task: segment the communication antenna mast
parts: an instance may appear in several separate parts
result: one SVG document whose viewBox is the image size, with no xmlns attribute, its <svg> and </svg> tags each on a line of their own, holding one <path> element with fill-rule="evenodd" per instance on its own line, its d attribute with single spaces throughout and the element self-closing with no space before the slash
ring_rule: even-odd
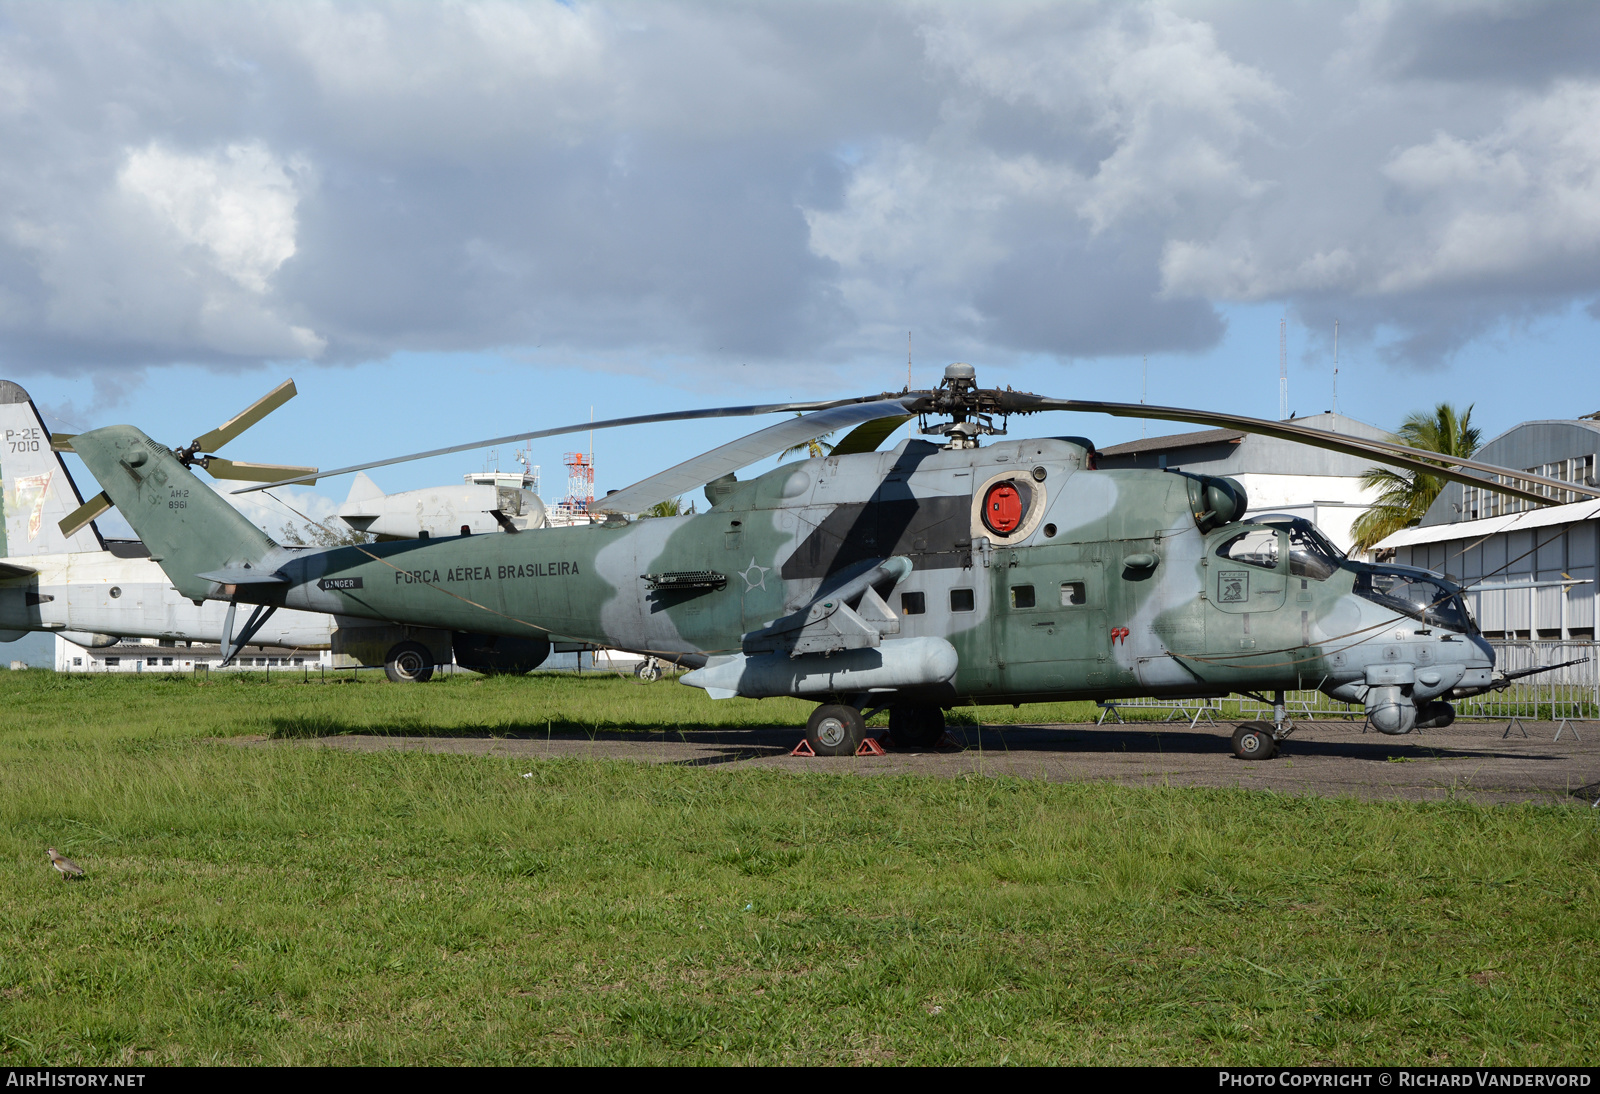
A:
<svg viewBox="0 0 1600 1094">
<path fill-rule="evenodd" d="M 1336 318 L 1334 325 L 1334 340 L 1333 344 L 1334 354 L 1333 383 L 1333 403 L 1332 407 L 1333 413 L 1337 414 L 1337 382 L 1339 370 L 1338 365 L 1338 334 L 1339 322 Z"/>
<path fill-rule="evenodd" d="M 1279 383 L 1280 409 L 1279 418 L 1281 422 L 1289 418 L 1286 334 L 1286 317 L 1280 320 L 1280 372 Z"/>
<path fill-rule="evenodd" d="M 1146 404 L 1148 370 L 1148 356 L 1144 354 L 1143 361 L 1141 387 L 1141 406 Z M 1147 419 L 1141 419 L 1141 437 L 1144 438 L 1147 434 Z"/>
<path fill-rule="evenodd" d="M 906 391 L 910 391 L 912 384 L 912 332 L 908 331 L 908 349 Z"/>
</svg>

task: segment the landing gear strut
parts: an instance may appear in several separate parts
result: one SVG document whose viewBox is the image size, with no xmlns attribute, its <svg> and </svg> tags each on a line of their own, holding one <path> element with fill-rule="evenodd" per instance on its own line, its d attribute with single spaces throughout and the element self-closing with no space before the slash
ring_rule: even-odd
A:
<svg viewBox="0 0 1600 1094">
<path fill-rule="evenodd" d="M 1288 717 L 1284 691 L 1275 691 L 1272 699 L 1273 719 L 1271 723 L 1258 721 L 1243 723 L 1236 728 L 1232 737 L 1232 744 L 1236 757 L 1245 760 L 1267 760 L 1277 755 L 1280 743 L 1294 731 L 1295 725 Z"/>
</svg>

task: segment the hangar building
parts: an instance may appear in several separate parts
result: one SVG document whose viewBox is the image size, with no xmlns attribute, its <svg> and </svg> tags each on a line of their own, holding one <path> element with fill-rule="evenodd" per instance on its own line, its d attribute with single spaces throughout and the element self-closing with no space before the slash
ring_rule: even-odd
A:
<svg viewBox="0 0 1600 1094">
<path fill-rule="evenodd" d="M 1342 549 L 1349 551 L 1353 540 L 1351 525 L 1375 501 L 1376 492 L 1362 489 L 1359 479 L 1375 461 L 1274 438 L 1224 428 L 1137 440 L 1108 447 L 1099 453 L 1099 468 L 1172 468 L 1200 474 L 1230 476 L 1240 481 L 1247 491 L 1251 516 L 1271 512 L 1289 513 L 1309 519 Z M 1292 420 L 1293 424 L 1366 439 L 1391 440 L 1389 432 L 1347 416 L 1329 412 Z"/>
<path fill-rule="evenodd" d="M 1492 639 L 1594 640 L 1596 612 L 1597 534 L 1600 530 L 1600 501 L 1549 488 L 1545 492 L 1560 504 L 1544 507 L 1452 482 L 1445 486 L 1418 526 L 1395 533 L 1377 545 L 1380 551 L 1393 551 L 1393 561 L 1441 572 L 1466 586 L 1469 605 L 1486 636 Z M 1600 443 L 1599 412 L 1579 419 L 1524 422 L 1483 445 L 1477 459 L 1561 480 L 1595 486 Z"/>
</svg>

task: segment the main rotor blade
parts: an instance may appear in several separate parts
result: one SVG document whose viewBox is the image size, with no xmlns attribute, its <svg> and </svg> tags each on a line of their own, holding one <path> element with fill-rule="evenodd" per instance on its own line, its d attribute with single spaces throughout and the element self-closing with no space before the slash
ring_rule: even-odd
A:
<svg viewBox="0 0 1600 1094">
<path fill-rule="evenodd" d="M 595 512 L 635 513 L 760 460 L 834 430 L 881 419 L 905 420 L 908 399 L 882 399 L 826 409 L 768 427 L 700 455 L 596 501 Z"/>
<path fill-rule="evenodd" d="M 314 467 L 249 463 L 228 460 L 220 457 L 210 456 L 201 461 L 201 466 L 213 477 L 220 479 L 266 482 L 273 482 L 287 475 L 298 475 L 303 477 L 299 480 L 314 485 L 318 469 Z"/>
<path fill-rule="evenodd" d="M 293 379 L 288 379 L 224 424 L 195 439 L 190 448 L 195 452 L 214 452 L 286 402 L 297 394 Z"/>
<path fill-rule="evenodd" d="M 881 443 L 915 415 L 902 415 L 882 418 L 862 424 L 854 429 L 830 449 L 830 455 L 847 455 L 875 451 Z"/>
<path fill-rule="evenodd" d="M 1543 505 L 1557 504 L 1553 498 L 1451 469 L 1463 467 L 1551 488 L 1600 498 L 1600 491 L 1577 483 L 1546 478 L 1521 471 L 1459 457 L 1449 456 L 1388 442 L 1347 436 L 1284 422 L 1274 422 L 1226 413 L 1136 404 L 1050 398 L 1019 392 L 1004 392 L 1002 407 L 1007 413 L 1028 413 L 1047 410 L 1079 411 L 1125 417 L 1143 417 L 1228 428 L 1306 444 L 1351 455 L 1368 457 L 1380 462 L 1517 497 Z"/>
<path fill-rule="evenodd" d="M 522 441 L 587 431 L 634 425 L 728 417 L 754 416 L 774 413 L 819 411 L 844 406 L 876 401 L 893 396 L 885 394 L 816 402 L 769 404 L 679 411 L 588 422 L 476 441 L 423 452 L 318 472 L 324 478 L 432 457 Z M 307 477 L 301 476 L 232 491 L 237 494 L 303 482 Z"/>
</svg>

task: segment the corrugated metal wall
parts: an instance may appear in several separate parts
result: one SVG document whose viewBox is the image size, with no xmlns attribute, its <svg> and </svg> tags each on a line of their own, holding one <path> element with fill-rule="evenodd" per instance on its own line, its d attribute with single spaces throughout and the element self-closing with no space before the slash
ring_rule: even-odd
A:
<svg viewBox="0 0 1600 1094">
<path fill-rule="evenodd" d="M 1489 637 L 1522 637 L 1556 639 L 1593 637 L 1596 617 L 1597 539 L 1600 523 L 1593 520 L 1528 530 L 1508 530 L 1485 538 L 1453 540 L 1396 549 L 1396 562 L 1444 573 L 1467 587 L 1467 600 L 1481 628 Z"/>
</svg>

